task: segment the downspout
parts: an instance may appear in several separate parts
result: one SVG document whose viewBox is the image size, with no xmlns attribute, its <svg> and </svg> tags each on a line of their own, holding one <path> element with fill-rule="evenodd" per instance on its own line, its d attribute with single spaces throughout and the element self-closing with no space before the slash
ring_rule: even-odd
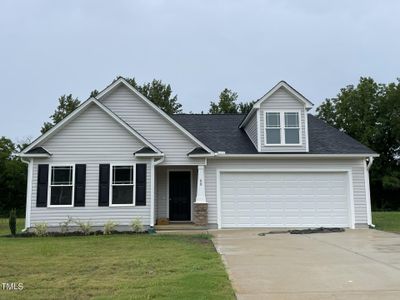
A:
<svg viewBox="0 0 400 300">
<path fill-rule="evenodd" d="M 369 160 L 367 166 L 367 170 L 369 171 L 373 163 L 374 159 L 372 156 L 368 158 L 370 159 Z"/>
<path fill-rule="evenodd" d="M 369 173 L 369 171 L 373 163 L 374 159 L 372 156 L 370 158 L 369 156 L 368 162 L 365 162 L 364 174 L 365 180 L 366 199 L 367 201 L 367 211 L 368 219 L 367 221 L 369 226 L 373 228 L 375 228 L 375 226 L 372 222 L 372 218 L 371 213 L 372 215 L 371 206 L 370 186 Z"/>
<path fill-rule="evenodd" d="M 154 226 L 155 212 L 154 199 L 155 179 L 155 161 L 154 157 L 151 161 L 151 180 L 150 201 L 150 211 L 151 209 L 150 216 L 150 228 L 149 232 L 152 233 L 154 233 Z"/>
<path fill-rule="evenodd" d="M 26 160 L 21 157 L 21 161 L 26 164 L 28 165 L 27 183 L 26 200 L 26 209 L 25 224 L 25 228 L 23 229 L 23 233 L 29 229 L 30 225 L 31 205 L 32 205 L 31 201 L 32 197 L 31 198 L 32 186 L 33 164 L 33 159 L 27 160 Z"/>
</svg>

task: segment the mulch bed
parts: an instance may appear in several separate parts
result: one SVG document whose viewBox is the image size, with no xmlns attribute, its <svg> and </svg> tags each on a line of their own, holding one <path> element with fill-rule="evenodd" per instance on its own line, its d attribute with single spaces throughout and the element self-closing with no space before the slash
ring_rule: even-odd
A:
<svg viewBox="0 0 400 300">
<path fill-rule="evenodd" d="M 319 228 L 315 228 L 301 229 L 293 230 L 277 231 L 273 231 L 257 234 L 260 236 L 265 236 L 271 234 L 282 234 L 286 233 L 295 234 L 304 234 L 323 233 L 330 233 L 339 232 L 343 232 L 346 230 L 343 228 L 327 228 L 321 227 Z"/>
<path fill-rule="evenodd" d="M 99 230 L 97 231 L 93 231 L 88 234 L 84 234 L 83 232 L 79 231 L 68 232 L 64 233 L 60 232 L 49 232 L 44 236 L 49 237 L 56 237 L 77 236 L 89 236 L 100 235 L 104 235 L 103 231 Z M 37 235 L 33 232 L 20 232 L 22 233 L 18 233 L 14 236 L 10 234 L 8 235 L 4 235 L 4 237 L 11 237 L 9 238 L 18 237 L 37 237 Z M 114 235 L 119 234 L 132 235 L 143 234 L 147 234 L 150 232 L 146 231 L 141 232 L 125 231 L 112 231 L 111 234 Z"/>
</svg>

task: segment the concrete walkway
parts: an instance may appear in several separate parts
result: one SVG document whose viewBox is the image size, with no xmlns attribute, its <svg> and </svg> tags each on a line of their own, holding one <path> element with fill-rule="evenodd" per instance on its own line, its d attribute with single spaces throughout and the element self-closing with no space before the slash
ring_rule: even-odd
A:
<svg viewBox="0 0 400 300">
<path fill-rule="evenodd" d="M 215 246 L 222 256 L 237 295 L 238 299 L 392 299 L 400 299 L 400 235 L 374 230 L 351 230 L 341 233 L 312 234 L 306 235 L 276 234 L 263 236 L 257 234 L 267 230 L 223 230 L 213 231 Z"/>
</svg>

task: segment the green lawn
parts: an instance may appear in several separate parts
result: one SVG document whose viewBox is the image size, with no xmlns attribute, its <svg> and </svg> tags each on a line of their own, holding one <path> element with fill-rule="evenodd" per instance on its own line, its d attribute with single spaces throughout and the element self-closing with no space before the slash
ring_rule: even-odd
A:
<svg viewBox="0 0 400 300">
<path fill-rule="evenodd" d="M 0 237 L 0 282 L 22 282 L 24 286 L 23 291 L 5 291 L 0 289 L 0 299 L 85 299 L 89 298 L 102 299 L 207 299 L 234 299 L 233 291 L 220 257 L 216 252 L 208 235 L 159 235 L 123 235 L 76 237 L 48 237 L 16 238 Z M 2 219 L 0 232 L 4 233 L 4 224 L 9 225 Z"/>
<path fill-rule="evenodd" d="M 396 232 L 400 233 L 400 212 L 396 211 L 398 212 L 372 212 L 372 215 L 373 223 L 376 227 L 376 229 L 386 231 L 392 232 Z"/>
</svg>

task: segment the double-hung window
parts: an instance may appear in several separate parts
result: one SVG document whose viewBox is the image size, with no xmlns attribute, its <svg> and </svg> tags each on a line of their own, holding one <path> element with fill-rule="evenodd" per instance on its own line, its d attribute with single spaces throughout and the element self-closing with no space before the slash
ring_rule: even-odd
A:
<svg viewBox="0 0 400 300">
<path fill-rule="evenodd" d="M 134 176 L 134 166 L 130 165 L 125 166 L 112 166 L 111 171 L 111 179 L 112 177 L 111 184 L 111 205 L 119 206 L 120 205 L 134 205 L 134 181 L 135 183 Z"/>
<path fill-rule="evenodd" d="M 266 120 L 265 125 L 266 123 L 265 134 L 266 139 L 265 143 L 268 145 L 300 145 L 300 129 L 299 112 L 266 112 L 265 116 Z"/>
<path fill-rule="evenodd" d="M 281 128 L 280 113 L 278 112 L 267 112 L 266 115 L 266 143 L 269 144 L 281 144 Z"/>
<path fill-rule="evenodd" d="M 51 166 L 50 171 L 50 177 L 49 194 L 50 206 L 73 206 L 74 180 L 74 166 Z"/>
<path fill-rule="evenodd" d="M 284 113 L 285 125 L 284 132 L 285 140 L 285 144 L 299 144 L 300 142 L 300 136 L 299 117 L 299 113 L 297 112 L 286 112 Z"/>
</svg>

